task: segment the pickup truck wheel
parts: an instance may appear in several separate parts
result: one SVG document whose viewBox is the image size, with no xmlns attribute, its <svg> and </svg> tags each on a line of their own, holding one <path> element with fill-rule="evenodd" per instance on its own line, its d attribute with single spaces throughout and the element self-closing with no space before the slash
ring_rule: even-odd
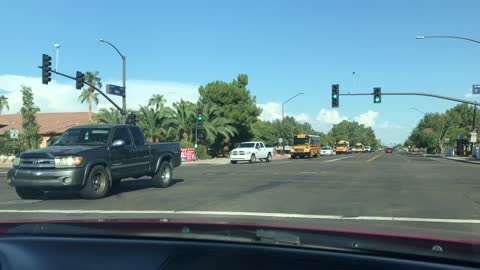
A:
<svg viewBox="0 0 480 270">
<path fill-rule="evenodd" d="M 237 161 L 232 161 L 234 160 L 230 161 L 232 165 L 233 164 L 237 164 Z"/>
<path fill-rule="evenodd" d="M 44 193 L 43 191 L 38 190 L 29 188 L 17 187 L 16 188 L 16 192 L 19 197 L 23 199 L 38 199 L 42 197 Z"/>
<path fill-rule="evenodd" d="M 270 153 L 269 153 L 266 159 L 266 162 L 271 162 L 272 161 L 272 157 Z"/>
<path fill-rule="evenodd" d="M 173 176 L 173 172 L 169 161 L 163 161 L 160 165 L 159 171 L 153 176 L 152 180 L 155 187 L 165 188 L 169 186 L 171 184 Z"/>
<path fill-rule="evenodd" d="M 256 159 L 255 154 L 252 154 L 250 159 L 249 162 L 250 163 L 255 163 Z"/>
<path fill-rule="evenodd" d="M 98 165 L 92 168 L 89 173 L 86 184 L 80 192 L 81 197 L 85 199 L 97 199 L 102 198 L 106 196 L 110 188 L 110 178 L 108 173 L 104 166 Z"/>
</svg>

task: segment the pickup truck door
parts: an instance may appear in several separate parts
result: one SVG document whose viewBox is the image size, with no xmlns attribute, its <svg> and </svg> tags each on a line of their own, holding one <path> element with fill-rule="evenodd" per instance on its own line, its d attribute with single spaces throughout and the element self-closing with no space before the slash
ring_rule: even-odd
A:
<svg viewBox="0 0 480 270">
<path fill-rule="evenodd" d="M 128 128 L 123 126 L 124 127 L 117 127 L 114 129 L 111 143 L 112 143 L 116 140 L 125 140 L 125 146 L 114 147 L 110 147 L 111 161 L 111 173 L 113 179 L 119 179 L 131 177 L 135 176 L 135 168 L 132 168 L 132 165 L 135 159 L 132 158 L 135 146 L 133 144 L 130 132 L 129 132 Z"/>
<path fill-rule="evenodd" d="M 266 158 L 266 156 L 264 147 L 261 146 L 264 145 L 260 143 L 256 143 L 256 158 L 261 159 Z"/>
<path fill-rule="evenodd" d="M 265 146 L 264 143 L 260 143 L 260 145 L 262 152 L 262 158 L 267 158 L 268 154 L 268 150 Z"/>
<path fill-rule="evenodd" d="M 136 126 L 130 126 L 129 128 L 131 133 L 133 137 L 135 148 L 133 155 L 135 167 L 138 168 L 138 173 L 137 177 L 145 176 L 150 175 L 151 171 L 150 164 L 151 166 L 151 159 L 150 146 L 146 144 L 144 135 L 140 129 Z"/>
</svg>

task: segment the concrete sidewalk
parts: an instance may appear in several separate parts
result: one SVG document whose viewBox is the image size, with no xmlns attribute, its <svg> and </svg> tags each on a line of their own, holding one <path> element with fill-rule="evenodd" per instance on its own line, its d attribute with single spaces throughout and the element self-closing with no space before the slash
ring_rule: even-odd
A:
<svg viewBox="0 0 480 270">
<path fill-rule="evenodd" d="M 410 153 L 409 151 L 409 154 L 414 155 L 420 155 L 426 157 L 436 158 L 440 158 L 454 161 L 466 163 L 475 164 L 480 164 L 480 160 L 477 160 L 471 157 L 455 156 L 446 156 L 443 154 L 435 154 L 415 153 Z"/>
</svg>

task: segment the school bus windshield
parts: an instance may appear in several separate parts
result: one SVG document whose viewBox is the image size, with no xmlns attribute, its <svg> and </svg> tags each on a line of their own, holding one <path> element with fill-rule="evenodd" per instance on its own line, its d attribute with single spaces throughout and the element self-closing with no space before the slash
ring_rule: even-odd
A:
<svg viewBox="0 0 480 270">
<path fill-rule="evenodd" d="M 310 142 L 309 138 L 296 138 L 296 136 L 294 139 L 294 143 L 292 144 L 297 145 L 308 145 Z"/>
</svg>

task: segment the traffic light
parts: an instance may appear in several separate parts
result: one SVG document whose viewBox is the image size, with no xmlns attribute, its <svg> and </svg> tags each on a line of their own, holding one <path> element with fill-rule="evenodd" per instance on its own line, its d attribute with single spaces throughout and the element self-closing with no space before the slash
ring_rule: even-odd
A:
<svg viewBox="0 0 480 270">
<path fill-rule="evenodd" d="M 202 109 L 198 109 L 197 112 L 197 128 L 200 129 L 203 127 L 203 113 Z"/>
<path fill-rule="evenodd" d="M 42 83 L 48 85 L 48 84 L 51 80 L 51 58 L 49 55 L 43 54 L 42 55 Z"/>
<path fill-rule="evenodd" d="M 381 103 L 381 88 L 379 87 L 375 87 L 373 90 L 374 99 L 374 103 Z"/>
<path fill-rule="evenodd" d="M 126 124 L 131 125 L 136 125 L 136 117 L 137 117 L 135 113 L 132 113 L 128 115 L 126 120 Z"/>
<path fill-rule="evenodd" d="M 83 88 L 85 80 L 85 75 L 81 72 L 77 71 L 76 74 L 76 89 L 80 90 L 81 89 Z"/>
<path fill-rule="evenodd" d="M 334 84 L 333 86 L 332 84 L 332 108 L 336 108 L 339 107 L 339 86 L 338 84 Z"/>
</svg>

